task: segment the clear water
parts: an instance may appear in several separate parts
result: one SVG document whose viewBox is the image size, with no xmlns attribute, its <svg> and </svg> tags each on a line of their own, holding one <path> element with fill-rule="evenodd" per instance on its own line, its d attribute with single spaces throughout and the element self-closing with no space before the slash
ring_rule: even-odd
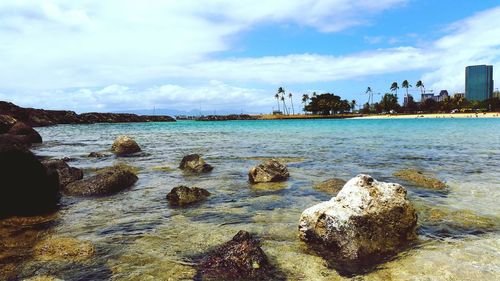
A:
<svg viewBox="0 0 500 281">
<path fill-rule="evenodd" d="M 399 182 L 408 188 L 410 200 L 418 207 L 420 218 L 419 245 L 370 273 L 354 278 L 361 280 L 500 280 L 500 119 L 401 119 L 397 120 L 302 120 L 197 122 L 73 125 L 38 128 L 45 142 L 34 150 L 38 155 L 75 158 L 70 164 L 88 171 L 120 162 L 140 168 L 139 181 L 130 189 L 113 196 L 91 199 L 63 198 L 61 209 L 51 222 L 41 227 L 25 227 L 9 232 L 10 239 L 24 239 L 25 235 L 73 237 L 93 242 L 98 252 L 90 261 L 75 263 L 46 263 L 29 256 L 29 249 L 23 249 L 23 259 L 10 259 L 11 275 L 19 277 L 47 275 L 67 280 L 191 280 L 195 273 L 189 258 L 228 240 L 240 229 L 256 233 L 261 239 L 264 250 L 275 265 L 291 280 L 345 280 L 335 270 L 327 268 L 324 260 L 309 253 L 297 237 L 298 218 L 305 208 L 331 197 L 312 188 L 313 184 L 333 177 L 347 180 L 360 173 L 367 173 L 381 181 Z M 288 159 L 291 179 L 282 184 L 252 186 L 247 181 L 247 171 L 258 162 L 255 157 L 278 157 Z M 448 184 L 449 192 L 424 191 L 391 175 L 401 168 L 416 168 L 433 173 Z M 181 184 L 205 188 L 213 194 L 209 200 L 188 208 L 170 208 L 165 198 L 170 189 Z M 123 134 L 134 137 L 145 153 L 144 157 L 87 159 L 88 152 L 108 150 L 116 137 Z M 212 173 L 199 176 L 186 176 L 176 168 L 182 157 L 191 153 L 199 153 L 216 168 Z M 430 221 L 428 213 L 430 209 L 450 214 L 437 224 Z M 169 166 L 171 171 L 156 170 L 156 166 Z"/>
</svg>

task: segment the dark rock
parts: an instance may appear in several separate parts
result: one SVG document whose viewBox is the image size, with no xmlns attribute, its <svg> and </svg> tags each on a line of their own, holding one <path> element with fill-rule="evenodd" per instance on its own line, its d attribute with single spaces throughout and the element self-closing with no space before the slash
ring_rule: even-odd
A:
<svg viewBox="0 0 500 281">
<path fill-rule="evenodd" d="M 287 167 L 276 159 L 270 159 L 272 160 L 265 161 L 250 170 L 248 175 L 251 183 L 279 182 L 288 180 L 289 174 Z"/>
<path fill-rule="evenodd" d="M 137 143 L 131 138 L 127 136 L 119 136 L 114 142 L 111 149 L 113 153 L 114 153 L 119 156 L 124 156 L 136 153 L 141 151 L 141 149 Z"/>
<path fill-rule="evenodd" d="M 191 154 L 184 157 L 183 158 L 180 163 L 179 168 L 183 170 L 195 173 L 202 173 L 209 172 L 213 170 L 213 167 L 205 162 L 201 157 L 200 155 L 196 154 Z"/>
<path fill-rule="evenodd" d="M 92 152 L 86 157 L 93 158 L 101 158 L 106 157 L 106 155 L 102 153 L 98 152 Z"/>
<path fill-rule="evenodd" d="M 63 190 L 65 194 L 77 196 L 100 196 L 113 194 L 130 187 L 139 179 L 132 171 L 118 167 L 113 168 L 109 168 L 91 177 L 73 182 L 67 185 Z"/>
<path fill-rule="evenodd" d="M 179 186 L 173 188 L 167 195 L 166 197 L 170 204 L 176 206 L 181 206 L 189 204 L 196 202 L 201 201 L 211 195 L 207 190 L 201 188 L 195 187 L 190 188 L 186 186 Z"/>
<path fill-rule="evenodd" d="M 42 143 L 42 138 L 38 132 L 31 127 L 22 122 L 18 121 L 9 129 L 8 134 L 21 136 L 25 136 L 26 142 L 33 143 Z"/>
<path fill-rule="evenodd" d="M 82 170 L 74 167 L 70 167 L 65 161 L 61 160 L 46 160 L 41 163 L 49 169 L 53 169 L 53 170 L 57 171 L 59 178 L 59 182 L 61 189 L 70 183 L 83 178 L 83 174 Z"/>
<path fill-rule="evenodd" d="M 35 156 L 29 151 L 21 147 L 14 145 L 0 145 L 0 216 L 17 215 L 34 215 L 44 213 L 56 209 L 60 197 L 59 190 L 58 176 L 56 172 L 45 168 Z"/>
<path fill-rule="evenodd" d="M 335 195 L 340 191 L 345 184 L 346 182 L 345 180 L 336 178 L 333 178 L 314 185 L 314 188 L 320 191 Z"/>
<path fill-rule="evenodd" d="M 6 115 L 0 115 L 0 134 L 3 134 L 8 132 L 9 130 L 17 121 L 16 119 L 10 116 Z"/>
<path fill-rule="evenodd" d="M 199 121 L 222 121 L 241 120 L 257 120 L 257 118 L 253 116 L 246 114 L 232 114 L 230 115 L 211 115 L 199 117 L 194 120 Z"/>
<path fill-rule="evenodd" d="M 267 257 L 260 247 L 260 242 L 252 237 L 251 234 L 245 231 L 239 231 L 231 240 L 225 243 L 206 254 L 200 261 L 197 266 L 198 270 L 198 275 L 205 280 L 258 280 L 276 280 L 274 268 L 269 262 Z"/>
<path fill-rule="evenodd" d="M 14 146 L 21 149 L 25 149 L 30 147 L 32 145 L 28 142 L 26 142 L 25 138 L 22 136 L 18 136 L 7 134 L 0 134 L 0 147 L 7 146 Z"/>
<path fill-rule="evenodd" d="M 133 114 L 103 113 L 85 113 L 79 115 L 72 111 L 35 109 L 31 108 L 23 108 L 8 102 L 0 101 L 0 114 L 11 116 L 16 119 L 23 122 L 29 126 L 35 127 L 55 125 L 58 124 L 80 124 L 103 123 L 139 122 L 175 122 L 175 119 L 169 116 L 141 116 Z"/>
</svg>

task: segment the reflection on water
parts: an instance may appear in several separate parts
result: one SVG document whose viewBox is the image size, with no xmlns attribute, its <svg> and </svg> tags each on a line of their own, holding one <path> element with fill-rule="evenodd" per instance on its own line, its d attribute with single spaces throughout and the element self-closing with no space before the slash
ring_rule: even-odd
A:
<svg viewBox="0 0 500 281">
<path fill-rule="evenodd" d="M 323 259 L 310 253 L 297 237 L 298 220 L 302 211 L 313 204 L 330 199 L 329 195 L 312 188 L 314 184 L 330 178 L 349 179 L 359 173 L 367 173 L 380 180 L 398 182 L 391 174 L 402 168 L 415 168 L 433 173 L 450 187 L 444 192 L 424 190 L 405 182 L 409 196 L 419 211 L 419 246 L 400 254 L 397 259 L 381 265 L 377 270 L 356 278 L 363 280 L 500 280 L 500 193 L 498 177 L 500 173 L 500 129 L 500 119 L 469 119 L 439 120 L 423 119 L 419 120 L 299 120 L 212 122 L 193 122 L 129 124 L 63 125 L 39 129 L 45 142 L 34 150 L 37 154 L 54 157 L 69 157 L 75 160 L 69 163 L 88 172 L 120 162 L 139 168 L 139 180 L 133 188 L 113 196 L 93 199 L 63 198 L 60 211 L 39 221 L 24 222 L 0 221 L 0 276 L 14 280 L 40 275 L 69 280 L 190 280 L 197 274 L 190 259 L 230 239 L 239 230 L 248 230 L 261 238 L 263 249 L 275 265 L 291 280 L 342 280 L 347 279 L 328 267 Z M 43 262 L 32 254 L 32 248 L 41 238 L 62 236 L 93 242 L 96 251 L 89 260 Z M 291 176 L 289 182 L 278 184 L 249 185 L 246 172 L 254 165 L 269 157 L 278 157 L 287 162 Z M 115 136 L 126 134 L 136 139 L 146 153 L 135 158 L 87 158 L 88 152 L 109 150 Z M 213 194 L 206 201 L 184 208 L 170 208 L 165 198 L 170 189 L 180 184 L 205 188 Z M 181 158 L 190 153 L 200 153 L 215 168 L 212 173 L 196 176 L 184 174 L 176 168 Z"/>
</svg>

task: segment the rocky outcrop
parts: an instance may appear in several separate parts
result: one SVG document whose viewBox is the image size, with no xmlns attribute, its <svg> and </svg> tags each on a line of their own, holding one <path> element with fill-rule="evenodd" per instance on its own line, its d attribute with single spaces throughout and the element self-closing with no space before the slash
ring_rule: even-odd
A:
<svg viewBox="0 0 500 281">
<path fill-rule="evenodd" d="M 276 159 L 270 159 L 272 160 L 265 161 L 258 165 L 250 169 L 248 176 L 249 176 L 249 181 L 252 183 L 278 182 L 285 181 L 289 178 L 289 173 L 287 167 Z"/>
<path fill-rule="evenodd" d="M 334 178 L 333 178 L 314 185 L 314 189 L 327 193 L 334 195 L 336 195 L 342 188 L 345 185 L 346 181 L 342 179 Z"/>
<path fill-rule="evenodd" d="M 63 188 L 70 183 L 79 180 L 83 178 L 83 171 L 79 169 L 74 167 L 70 167 L 65 161 L 57 159 L 53 159 L 49 160 L 45 160 L 41 162 L 46 168 L 51 169 L 56 171 L 58 175 L 60 188 Z"/>
<path fill-rule="evenodd" d="M 26 142 L 33 143 L 42 143 L 42 138 L 38 132 L 31 127 L 27 125 L 22 122 L 18 121 L 9 129 L 8 134 L 20 136 L 24 136 Z"/>
<path fill-rule="evenodd" d="M 17 215 L 34 215 L 44 213 L 56 209 L 60 197 L 59 190 L 58 176 L 56 172 L 45 168 L 39 160 L 29 151 L 21 147 L 14 145 L 0 145 L 0 216 Z"/>
<path fill-rule="evenodd" d="M 4 134 L 8 132 L 10 129 L 17 121 L 16 119 L 8 115 L 0 115 L 0 134 Z"/>
<path fill-rule="evenodd" d="M 103 123 L 139 122 L 175 122 L 175 119 L 169 116 L 141 116 L 133 114 L 103 113 L 91 113 L 77 114 L 72 111 L 52 110 L 48 110 L 28 108 L 23 108 L 8 102 L 0 101 L 0 114 L 11 116 L 19 121 L 23 122 L 29 126 L 36 127 L 43 126 L 47 126 L 59 124 L 80 124 Z"/>
<path fill-rule="evenodd" d="M 251 234 L 245 231 L 239 231 L 232 239 L 206 254 L 197 265 L 198 271 L 198 276 L 205 280 L 260 280 L 276 280 L 274 270 L 267 257 L 260 247 L 260 242 L 251 236 Z"/>
<path fill-rule="evenodd" d="M 194 120 L 199 121 L 222 121 L 241 120 L 256 120 L 257 118 L 253 116 L 246 114 L 238 114 L 240 115 L 234 114 L 230 114 L 232 115 L 211 115 L 199 117 Z"/>
<path fill-rule="evenodd" d="M 191 172 L 194 173 L 204 173 L 209 172 L 213 170 L 213 167 L 205 162 L 203 158 L 198 154 L 192 154 L 185 156 L 181 161 L 179 168 L 185 171 Z"/>
<path fill-rule="evenodd" d="M 299 230 L 300 238 L 314 248 L 323 250 L 323 254 L 336 265 L 353 272 L 373 263 L 380 262 L 383 258 L 396 253 L 416 238 L 417 215 L 413 205 L 406 199 L 406 189 L 400 184 L 379 182 L 367 175 L 360 175 L 348 181 L 339 193 L 329 201 L 318 204 L 307 209 L 302 213 L 299 224 Z"/>
<path fill-rule="evenodd" d="M 179 186 L 173 188 L 167 195 L 166 197 L 169 203 L 174 206 L 182 206 L 201 201 L 207 198 L 211 194 L 206 190 L 201 188 L 195 187 Z"/>
<path fill-rule="evenodd" d="M 133 154 L 141 151 L 141 149 L 135 140 L 127 136 L 121 136 L 117 137 L 113 144 L 111 149 L 113 153 L 119 156 L 125 156 Z"/>
<path fill-rule="evenodd" d="M 422 187 L 431 189 L 442 190 L 446 188 L 446 184 L 435 178 L 429 175 L 425 174 L 421 171 L 413 169 L 404 169 L 398 171 L 394 173 L 394 176 L 413 183 L 417 185 Z"/>
<path fill-rule="evenodd" d="M 132 172 L 130 170 L 118 167 L 113 167 L 102 171 L 95 175 L 87 178 L 70 183 L 63 190 L 66 195 L 80 196 L 101 196 L 113 194 L 130 187 L 138 180 L 138 177 Z"/>
<path fill-rule="evenodd" d="M 0 135 L 2 138 L 0 141 L 7 141 L 7 140 L 19 142 L 23 144 L 23 146 L 29 146 L 33 143 L 42 143 L 42 138 L 38 132 L 31 127 L 22 122 L 21 122 L 10 116 L 6 115 L 0 115 Z"/>
</svg>

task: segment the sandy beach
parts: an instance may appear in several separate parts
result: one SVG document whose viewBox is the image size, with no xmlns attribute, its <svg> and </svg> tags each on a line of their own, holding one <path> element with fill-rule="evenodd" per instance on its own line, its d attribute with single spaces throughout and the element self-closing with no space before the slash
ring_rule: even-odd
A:
<svg viewBox="0 0 500 281">
<path fill-rule="evenodd" d="M 421 114 L 379 114 L 369 115 L 354 117 L 354 119 L 407 119 L 430 118 L 500 118 L 500 113 L 496 112 L 488 112 L 484 113 L 443 113 Z"/>
</svg>

